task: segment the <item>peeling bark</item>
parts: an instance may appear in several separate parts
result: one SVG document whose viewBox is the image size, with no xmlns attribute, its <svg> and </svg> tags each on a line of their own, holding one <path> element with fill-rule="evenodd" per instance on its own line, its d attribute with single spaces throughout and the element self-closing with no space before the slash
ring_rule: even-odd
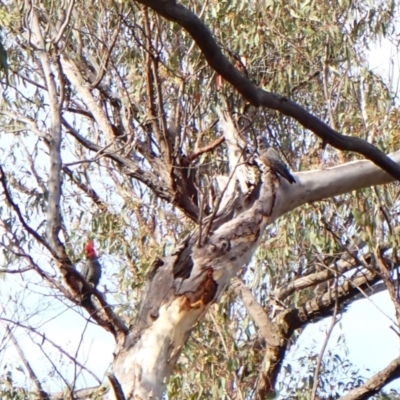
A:
<svg viewBox="0 0 400 400">
<path fill-rule="evenodd" d="M 277 217 L 274 206 L 279 183 L 275 176 L 263 174 L 264 182 L 253 204 L 235 218 L 224 223 L 217 227 L 213 226 L 209 236 L 201 247 L 198 246 L 198 234 L 197 230 L 170 256 L 158 261 L 153 267 L 143 293 L 142 301 L 137 318 L 114 361 L 113 369 L 125 393 L 127 398 L 147 399 L 151 395 L 155 399 L 161 399 L 165 388 L 165 384 L 194 325 L 210 306 L 222 293 L 231 279 L 244 265 L 250 261 L 267 223 L 271 223 Z"/>
<path fill-rule="evenodd" d="M 168 379 L 183 347 L 197 321 L 204 315 L 210 305 L 218 299 L 230 281 L 241 268 L 248 263 L 257 248 L 266 225 L 273 223 L 278 217 L 301 204 L 363 187 L 394 180 L 370 161 L 358 161 L 327 170 L 294 174 L 298 183 L 292 185 L 278 178 L 268 170 L 260 175 L 260 183 L 254 185 L 245 207 L 233 219 L 215 218 L 209 236 L 205 238 L 203 246 L 198 245 L 199 230 L 194 230 L 170 256 L 157 260 L 150 271 L 137 318 L 123 342 L 119 342 L 113 366 L 113 371 L 121 385 L 127 398 L 144 399 L 161 399 Z M 295 309 L 287 310 L 279 315 L 279 319 L 273 323 L 279 332 L 278 343 L 270 342 L 267 347 L 262 375 L 267 393 L 273 388 L 291 335 L 297 329 L 313 319 L 332 314 L 334 297 L 328 292 Z M 337 289 L 339 300 L 342 304 L 358 292 L 358 288 L 377 282 L 381 277 L 370 271 L 350 281 L 346 281 Z M 396 161 L 400 158 L 399 152 L 392 156 Z"/>
</svg>

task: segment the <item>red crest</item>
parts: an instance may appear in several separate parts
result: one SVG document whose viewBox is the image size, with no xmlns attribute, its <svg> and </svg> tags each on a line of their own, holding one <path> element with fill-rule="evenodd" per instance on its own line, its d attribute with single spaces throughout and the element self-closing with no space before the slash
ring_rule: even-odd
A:
<svg viewBox="0 0 400 400">
<path fill-rule="evenodd" d="M 94 248 L 94 245 L 93 240 L 90 239 L 87 243 L 84 249 L 85 255 L 89 258 L 95 258 L 96 256 L 96 252 Z"/>
</svg>

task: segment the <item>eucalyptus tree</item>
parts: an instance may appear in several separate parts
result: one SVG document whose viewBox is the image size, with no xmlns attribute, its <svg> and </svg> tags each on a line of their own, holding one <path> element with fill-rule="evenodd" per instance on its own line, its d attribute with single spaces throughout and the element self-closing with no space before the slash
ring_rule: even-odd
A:
<svg viewBox="0 0 400 400">
<path fill-rule="evenodd" d="M 64 380 L 64 394 L 47 392 L 23 351 L 20 357 L 41 398 L 100 396 L 131 399 L 161 399 L 166 390 L 169 398 L 265 398 L 279 389 L 293 398 L 301 379 L 292 378 L 291 387 L 278 386 L 286 353 L 308 324 L 330 315 L 332 329 L 348 304 L 377 286 L 387 290 L 395 306 L 398 326 L 400 314 L 397 292 L 398 183 L 400 175 L 398 144 L 399 114 L 395 91 L 367 66 L 371 45 L 382 39 L 396 40 L 396 2 L 341 1 L 189 2 L 184 5 L 169 0 L 1 2 L 2 44 L 7 54 L 1 56 L 3 94 L 0 108 L 2 137 L 0 178 L 3 203 L 1 217 L 4 283 L 11 277 L 28 283 L 22 293 L 18 287 L 2 310 L 5 331 L 19 349 L 15 329 L 25 329 L 46 343 L 51 335 L 33 326 L 32 308 L 24 305 L 25 292 L 34 290 L 37 296 L 52 296 L 115 338 L 114 358 L 106 387 L 81 391 L 51 359 L 50 366 Z M 310 384 L 301 390 L 307 398 L 342 395 L 347 399 L 369 398 L 400 373 L 400 354 L 381 373 L 343 387 L 329 387 L 323 379 L 329 365 L 322 349 L 312 366 Z M 104 257 L 102 282 L 96 289 L 79 274 L 84 245 L 92 239 Z M 264 137 L 292 170 L 295 183 L 285 181 L 259 159 L 258 136 Z M 90 373 L 77 357 L 57 349 L 85 374 Z M 83 302 L 83 294 L 91 293 L 90 300 Z"/>
</svg>

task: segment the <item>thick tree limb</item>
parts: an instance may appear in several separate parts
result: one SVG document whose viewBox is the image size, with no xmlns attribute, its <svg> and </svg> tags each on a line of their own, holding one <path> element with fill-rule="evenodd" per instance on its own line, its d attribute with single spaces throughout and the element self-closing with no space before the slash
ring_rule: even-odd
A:
<svg viewBox="0 0 400 400">
<path fill-rule="evenodd" d="M 329 291 L 308 301 L 299 307 L 286 310 L 281 313 L 274 322 L 279 329 L 281 340 L 281 345 L 275 347 L 267 345 L 266 355 L 265 359 L 269 361 L 265 366 L 264 373 L 264 380 L 269 383 L 270 391 L 274 386 L 282 365 L 287 348 L 288 341 L 294 331 L 300 328 L 315 319 L 328 316 L 333 315 L 336 303 L 341 306 L 358 294 L 359 290 L 363 290 L 373 285 L 381 279 L 379 275 L 371 270 L 357 276 L 350 280 L 346 280 L 343 284 L 337 287 L 334 294 Z"/>
<path fill-rule="evenodd" d="M 60 208 L 61 190 L 61 157 L 60 153 L 61 147 L 61 118 L 56 86 L 54 76 L 50 64 L 49 57 L 46 50 L 45 41 L 42 34 L 37 13 L 32 7 L 32 31 L 34 40 L 45 78 L 49 98 L 51 117 L 51 122 L 49 148 L 50 162 L 48 184 L 48 199 L 47 222 L 47 235 L 50 246 L 57 254 L 59 259 L 63 258 L 65 251 L 58 238 L 58 234 L 61 228 L 61 212 Z"/>
<path fill-rule="evenodd" d="M 257 247 L 266 224 L 275 219 L 274 208 L 278 183 L 270 174 L 264 174 L 264 184 L 259 189 L 251 206 L 236 217 L 226 222 L 213 231 L 202 246 L 198 247 L 198 235 L 196 231 L 168 256 L 154 263 L 148 275 L 148 280 L 143 290 L 141 303 L 135 323 L 133 324 L 120 352 L 116 355 L 113 365 L 113 370 L 123 389 L 127 398 L 147 399 L 151 392 L 154 399 L 161 399 L 165 388 L 165 383 L 170 375 L 182 348 L 195 324 L 204 314 L 209 306 L 225 289 L 230 280 L 249 260 Z"/>
<path fill-rule="evenodd" d="M 294 173 L 297 184 L 291 185 L 284 180 L 281 183 L 282 194 L 286 201 L 281 202 L 279 213 L 282 215 L 304 204 L 321 200 L 367 187 L 389 183 L 394 181 L 394 178 L 384 171 L 379 168 L 370 161 L 363 160 L 361 161 L 355 161 L 343 164 L 336 167 L 330 168 L 323 170 Z M 388 155 L 393 162 L 400 163 L 400 151 Z"/>
<path fill-rule="evenodd" d="M 234 279 L 234 281 L 231 287 L 234 291 L 237 296 L 241 299 L 248 312 L 259 329 L 259 333 L 265 340 L 269 345 L 276 346 L 280 345 L 280 339 L 278 330 L 274 323 L 270 320 L 266 312 L 260 304 L 256 300 L 251 292 L 243 282 L 238 279 Z"/>
<path fill-rule="evenodd" d="M 224 55 L 207 26 L 192 12 L 182 5 L 173 0 L 135 0 L 135 1 L 151 8 L 157 13 L 169 20 L 177 23 L 189 33 L 201 50 L 209 65 L 227 81 L 233 85 L 251 104 L 257 107 L 262 106 L 279 111 L 283 114 L 292 117 L 305 127 L 310 130 L 337 149 L 357 152 L 363 155 L 381 168 L 394 178 L 400 181 L 400 167 L 374 146 L 362 139 L 343 135 L 333 129 L 296 103 L 286 98 L 256 87 L 247 77 L 237 70 Z"/>
<path fill-rule="evenodd" d="M 283 286 L 278 288 L 270 294 L 281 301 L 288 297 L 296 291 L 302 290 L 315 285 L 319 283 L 325 282 L 330 279 L 334 277 L 336 271 L 332 268 L 326 268 L 321 271 L 301 277 Z M 358 267 L 352 263 L 343 260 L 339 260 L 336 264 L 338 274 L 341 275 L 345 272 Z"/>
<path fill-rule="evenodd" d="M 400 377 L 400 357 L 396 357 L 386 368 L 376 374 L 365 383 L 361 386 L 352 390 L 344 396 L 340 397 L 340 400 L 361 400 L 368 399 L 379 392 L 385 385 Z"/>
</svg>

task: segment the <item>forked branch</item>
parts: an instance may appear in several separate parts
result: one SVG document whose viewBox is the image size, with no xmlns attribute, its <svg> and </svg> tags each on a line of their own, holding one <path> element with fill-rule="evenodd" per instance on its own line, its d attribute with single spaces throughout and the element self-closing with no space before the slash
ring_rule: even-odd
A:
<svg viewBox="0 0 400 400">
<path fill-rule="evenodd" d="M 362 139 L 341 134 L 310 113 L 298 104 L 285 97 L 269 92 L 257 87 L 231 63 L 221 50 L 208 27 L 203 23 L 199 17 L 187 8 L 173 0 L 160 1 L 156 0 L 137 0 L 135 1 L 149 7 L 166 19 L 177 23 L 188 32 L 199 47 L 208 63 L 211 67 L 235 88 L 255 107 L 261 106 L 278 111 L 285 115 L 293 118 L 305 127 L 336 148 L 341 150 L 354 151 L 361 154 L 384 170 L 393 177 L 400 181 L 400 166 L 391 160 L 381 151 L 371 144 Z"/>
</svg>

